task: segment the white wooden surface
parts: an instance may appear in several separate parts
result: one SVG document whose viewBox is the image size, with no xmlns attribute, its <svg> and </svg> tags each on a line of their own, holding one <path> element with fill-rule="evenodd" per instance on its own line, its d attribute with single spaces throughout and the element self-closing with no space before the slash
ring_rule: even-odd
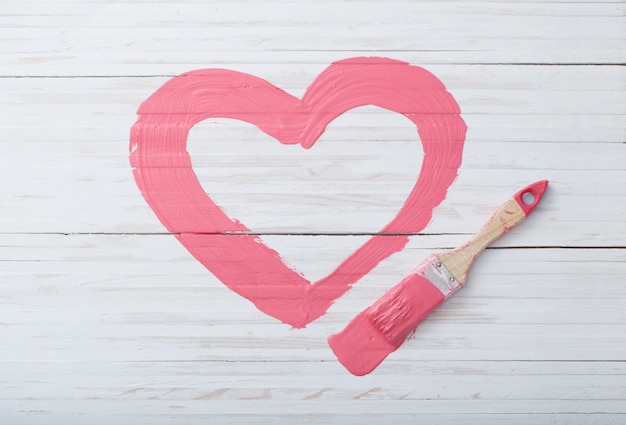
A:
<svg viewBox="0 0 626 425">
<path fill-rule="evenodd" d="M 294 424 L 413 424 L 620 424 L 626 422 L 626 46 L 625 4 L 621 1 L 274 1 L 45 1 L 3 0 L 0 13 L 0 422 L 8 424 Z M 461 173 L 423 234 L 412 236 L 409 247 L 381 263 L 307 329 L 291 330 L 224 287 L 162 227 L 137 190 L 128 161 L 128 138 L 139 104 L 170 77 L 196 68 L 223 67 L 253 73 L 298 96 L 330 62 L 354 56 L 387 56 L 427 68 L 442 80 L 460 105 L 468 130 Z M 310 279 L 321 278 L 395 214 L 416 175 L 421 148 L 408 121 L 389 112 L 364 106 L 337 119 L 311 151 L 282 146 L 247 124 L 225 120 L 206 121 L 193 130 L 188 144 L 199 178 L 225 210 L 245 223 Z M 463 289 L 419 327 L 417 334 L 369 375 L 358 379 L 344 370 L 329 350 L 325 340 L 398 281 L 429 253 L 463 243 L 503 201 L 524 185 L 544 177 L 552 183 L 535 214 L 481 256 Z"/>
</svg>

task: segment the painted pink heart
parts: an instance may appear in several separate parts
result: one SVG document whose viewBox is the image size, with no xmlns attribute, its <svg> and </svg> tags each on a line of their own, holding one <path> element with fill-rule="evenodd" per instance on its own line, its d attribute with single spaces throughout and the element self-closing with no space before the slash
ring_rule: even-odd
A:
<svg viewBox="0 0 626 425">
<path fill-rule="evenodd" d="M 189 252 L 229 288 L 254 303 L 259 310 L 295 327 L 302 327 L 323 315 L 334 301 L 385 258 L 405 247 L 409 234 L 422 231 L 432 218 L 432 211 L 445 198 L 448 188 L 456 177 L 461 161 L 466 128 L 456 101 L 436 77 L 422 68 L 387 58 L 353 58 L 333 63 L 317 77 L 300 100 L 258 77 L 230 70 L 218 69 L 196 70 L 171 79 L 147 99 L 138 110 L 138 119 L 131 129 L 130 160 L 137 185 L 146 200 L 164 226 L 177 237 Z M 309 149 L 333 120 L 348 110 L 365 105 L 373 105 L 402 114 L 415 124 L 424 150 L 419 177 L 398 213 L 385 227 L 349 256 L 329 275 L 313 283 L 285 264 L 279 255 L 235 218 L 228 217 L 207 194 L 196 177 L 186 147 L 189 130 L 196 124 L 208 118 L 231 118 L 251 123 L 283 144 L 299 144 Z"/>
</svg>

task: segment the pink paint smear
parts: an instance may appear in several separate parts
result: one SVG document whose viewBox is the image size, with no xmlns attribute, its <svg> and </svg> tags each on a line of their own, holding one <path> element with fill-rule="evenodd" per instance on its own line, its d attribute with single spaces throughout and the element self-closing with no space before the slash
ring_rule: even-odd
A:
<svg viewBox="0 0 626 425">
<path fill-rule="evenodd" d="M 226 69 L 208 69 L 192 71 L 169 80 L 140 106 L 137 120 L 131 129 L 130 160 L 137 185 L 149 205 L 166 228 L 175 235 L 190 253 L 229 288 L 254 303 L 258 309 L 296 328 L 303 327 L 324 314 L 334 301 L 382 260 L 406 247 L 409 234 L 422 231 L 431 220 L 433 209 L 442 202 L 461 165 L 466 128 L 456 101 L 435 76 L 422 68 L 387 58 L 353 58 L 333 63 L 317 77 L 300 100 L 258 77 Z M 373 105 L 402 114 L 415 124 L 424 149 L 424 154 L 418 179 L 398 213 L 384 228 L 348 257 L 329 275 L 313 283 L 285 264 L 279 255 L 235 218 L 228 217 L 207 194 L 196 177 L 186 146 L 189 131 L 196 124 L 208 118 L 231 118 L 251 123 L 283 144 L 298 144 L 309 149 L 335 118 L 347 111 L 365 105 Z"/>
</svg>

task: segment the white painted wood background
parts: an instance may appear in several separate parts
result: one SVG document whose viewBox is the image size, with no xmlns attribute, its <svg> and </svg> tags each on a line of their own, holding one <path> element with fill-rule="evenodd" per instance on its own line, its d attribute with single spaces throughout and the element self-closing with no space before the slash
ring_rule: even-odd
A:
<svg viewBox="0 0 626 425">
<path fill-rule="evenodd" d="M 45 1 L 3 0 L 0 10 L 0 418 L 1 424 L 455 424 L 626 424 L 626 5 L 621 1 L 266 1 Z M 461 173 L 423 234 L 413 236 L 407 249 L 385 260 L 307 329 L 295 330 L 256 310 L 251 303 L 228 290 L 163 229 L 135 186 L 128 160 L 129 131 L 140 103 L 172 76 L 194 69 L 222 67 L 255 74 L 298 96 L 330 62 L 355 56 L 387 56 L 427 68 L 441 79 L 460 104 L 468 130 Z M 199 177 L 215 199 L 312 280 L 323 276 L 394 215 L 419 170 L 414 167 L 422 149 L 407 119 L 375 108 L 359 108 L 337 119 L 311 151 L 281 145 L 247 124 L 224 120 L 208 120 L 192 130 L 189 147 Z M 503 201 L 524 185 L 545 177 L 552 184 L 534 215 L 484 253 L 471 272 L 468 285 L 422 324 L 416 334 L 369 376 L 353 377 L 336 361 L 325 340 L 407 274 L 426 254 L 463 243 Z"/>
</svg>

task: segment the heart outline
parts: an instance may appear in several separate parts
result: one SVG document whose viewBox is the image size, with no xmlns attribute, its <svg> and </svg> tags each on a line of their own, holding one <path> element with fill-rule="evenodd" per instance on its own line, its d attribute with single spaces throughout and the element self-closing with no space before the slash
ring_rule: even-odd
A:
<svg viewBox="0 0 626 425">
<path fill-rule="evenodd" d="M 138 188 L 163 225 L 181 242 L 189 252 L 230 289 L 254 303 L 258 309 L 296 328 L 301 328 L 323 315 L 334 301 L 350 289 L 352 285 L 390 255 L 403 249 L 409 239 L 406 235 L 421 232 L 431 220 L 433 209 L 440 204 L 457 175 L 461 162 L 466 129 L 458 104 L 437 78 L 425 69 L 387 58 L 360 57 L 334 62 L 315 79 L 300 100 L 259 77 L 226 69 L 207 69 L 192 71 L 170 79 L 141 104 L 130 137 L 130 161 Z M 227 216 L 203 189 L 195 174 L 186 146 L 189 130 L 200 121 L 210 118 L 231 118 L 251 123 L 283 144 L 298 144 L 309 149 L 335 118 L 347 111 L 364 105 L 373 105 L 404 115 L 415 124 L 424 150 L 420 173 L 412 190 L 396 216 L 379 232 L 353 253 L 328 275 L 314 283 L 284 264 L 278 253 L 269 247 L 243 224 Z"/>
</svg>

